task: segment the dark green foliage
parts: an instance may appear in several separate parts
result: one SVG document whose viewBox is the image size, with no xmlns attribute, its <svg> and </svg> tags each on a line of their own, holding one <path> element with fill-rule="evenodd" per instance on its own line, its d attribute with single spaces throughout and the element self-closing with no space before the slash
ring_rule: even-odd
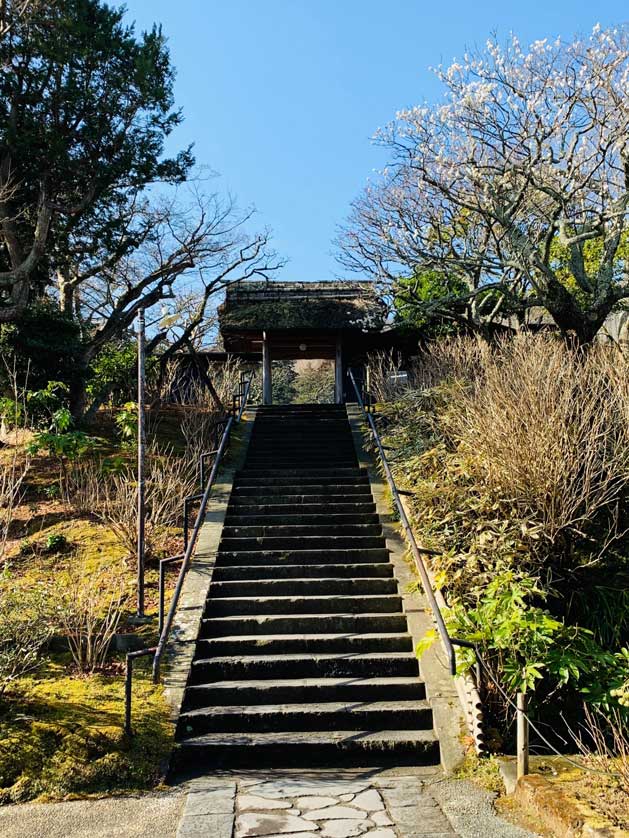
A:
<svg viewBox="0 0 629 838">
<path fill-rule="evenodd" d="M 457 306 L 461 309 L 460 314 L 464 315 L 464 308 L 457 299 L 466 292 L 465 283 L 454 275 L 448 275 L 436 270 L 422 271 L 407 279 L 401 279 L 396 287 L 396 295 L 394 301 L 397 319 L 404 323 L 420 328 L 426 336 L 446 335 L 457 331 L 456 317 Z"/>
<path fill-rule="evenodd" d="M 82 348 L 80 327 L 72 318 L 62 313 L 52 301 L 41 300 L 24 312 L 16 323 L 0 326 L 0 351 L 11 367 L 15 361 L 18 386 L 33 391 L 44 390 L 50 381 L 61 381 L 70 387 L 80 374 L 76 363 Z M 7 370 L 0 366 L 0 375 L 3 387 L 8 387 Z"/>
<path fill-rule="evenodd" d="M 284 404 L 291 403 L 295 400 L 296 394 L 296 388 L 297 374 L 295 370 L 293 361 L 277 361 L 272 363 L 272 396 L 274 404 Z"/>
<path fill-rule="evenodd" d="M 295 402 L 307 404 L 316 403 L 332 403 L 334 399 L 334 366 L 328 362 L 316 367 L 309 366 L 305 369 L 299 371 L 295 384 L 296 389 Z"/>
<path fill-rule="evenodd" d="M 90 399 L 99 399 L 103 397 L 109 397 L 116 404 L 129 400 L 136 387 L 137 344 L 129 339 L 125 338 L 118 341 L 110 343 L 103 347 L 91 364 L 89 369 L 90 379 L 87 385 L 87 394 Z"/>
<path fill-rule="evenodd" d="M 165 139 L 181 121 L 181 114 L 173 108 L 173 73 L 164 36 L 158 27 L 138 37 L 132 27 L 123 24 L 124 7 L 115 8 L 97 0 L 57 0 L 36 5 L 31 15 L 16 24 L 0 44 L 1 66 L 19 67 L 19 71 L 0 74 L 0 163 L 10 172 L 17 187 L 7 209 L 14 221 L 14 237 L 25 254 L 30 251 L 43 195 L 53 211 L 48 238 L 35 270 L 31 270 L 31 290 L 49 281 L 52 271 L 59 270 L 71 278 L 78 253 L 87 258 L 101 249 L 111 252 L 119 245 L 119 234 L 126 222 L 122 209 L 138 190 L 155 181 L 182 181 L 193 162 L 189 149 L 170 159 L 162 159 Z M 5 247 L 0 258 L 3 269 L 16 267 L 23 255 L 11 253 L 10 265 Z M 131 249 L 135 242 L 126 239 L 124 247 Z"/>
</svg>

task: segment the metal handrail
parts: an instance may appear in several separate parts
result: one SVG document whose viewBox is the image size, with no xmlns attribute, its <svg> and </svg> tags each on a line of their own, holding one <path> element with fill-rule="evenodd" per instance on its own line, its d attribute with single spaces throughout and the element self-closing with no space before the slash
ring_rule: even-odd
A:
<svg viewBox="0 0 629 838">
<path fill-rule="evenodd" d="M 203 494 L 191 536 L 186 547 L 176 586 L 158 643 L 153 662 L 153 679 L 155 683 L 159 682 L 161 658 L 162 658 L 175 615 L 185 576 L 191 562 L 200 530 L 204 521 L 207 504 L 234 423 L 240 420 L 244 411 L 250 388 L 250 381 L 247 381 L 244 390 L 240 396 L 241 403 L 239 413 L 229 417 L 215 457 L 205 490 Z"/>
<path fill-rule="evenodd" d="M 152 677 L 155 684 L 159 682 L 161 660 L 169 637 L 186 573 L 189 568 L 203 522 L 208 501 L 223 456 L 227 447 L 233 425 L 241 420 L 248 400 L 252 379 L 242 380 L 238 392 L 234 397 L 233 413 L 225 422 L 225 426 L 219 446 L 215 452 L 205 452 L 201 456 L 201 460 L 210 453 L 216 454 L 206 488 L 202 496 L 184 499 L 184 515 L 187 516 L 188 506 L 191 500 L 201 498 L 201 502 L 191 537 L 185 547 L 184 554 L 160 560 L 158 646 L 130 652 L 126 655 L 125 696 L 124 730 L 127 735 L 132 735 L 131 716 L 132 690 L 133 662 L 136 658 L 153 655 Z M 182 562 L 175 589 L 166 619 L 164 618 L 165 565 L 176 561 Z M 235 407 L 238 400 L 239 408 Z M 185 523 L 187 529 L 187 517 Z"/>
<path fill-rule="evenodd" d="M 424 592 L 429 603 L 448 662 L 451 675 L 456 675 L 456 656 L 454 646 L 455 641 L 450 637 L 434 593 L 428 572 L 421 556 L 422 552 L 428 555 L 434 551 L 421 551 L 416 542 L 411 526 L 400 498 L 400 493 L 396 485 L 371 411 L 367 410 L 351 368 L 348 373 L 356 394 L 357 400 L 364 416 L 368 423 L 373 439 L 378 451 L 388 483 L 418 571 L 421 579 Z"/>
</svg>

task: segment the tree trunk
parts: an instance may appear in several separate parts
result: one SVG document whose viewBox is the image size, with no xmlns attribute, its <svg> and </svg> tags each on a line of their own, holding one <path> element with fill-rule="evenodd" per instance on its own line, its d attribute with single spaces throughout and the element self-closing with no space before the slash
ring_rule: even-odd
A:
<svg viewBox="0 0 629 838">
<path fill-rule="evenodd" d="M 70 410 L 75 423 L 80 423 L 84 418 L 87 406 L 87 375 L 90 362 L 92 358 L 92 353 L 88 350 L 76 359 L 76 368 L 70 386 Z"/>
<path fill-rule="evenodd" d="M 74 288 L 67 280 L 59 270 L 57 273 L 57 280 L 59 295 L 60 310 L 69 317 L 74 317 Z"/>
</svg>

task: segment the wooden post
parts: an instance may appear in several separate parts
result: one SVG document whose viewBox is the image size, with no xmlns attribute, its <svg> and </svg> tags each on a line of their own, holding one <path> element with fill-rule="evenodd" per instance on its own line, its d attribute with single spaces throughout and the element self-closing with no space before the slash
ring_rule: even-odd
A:
<svg viewBox="0 0 629 838">
<path fill-rule="evenodd" d="M 342 351 L 342 340 L 340 335 L 337 335 L 336 341 L 335 358 L 335 404 L 343 404 L 343 374 Z"/>
<path fill-rule="evenodd" d="M 528 698 L 526 693 L 520 692 L 517 695 L 517 779 L 521 778 L 529 773 L 529 729 L 528 720 L 526 716 L 528 703 Z"/>
<path fill-rule="evenodd" d="M 262 378 L 263 400 L 264 405 L 272 405 L 272 372 L 270 350 L 269 344 L 266 332 L 263 332 L 263 342 L 262 347 L 263 361 Z"/>
<path fill-rule="evenodd" d="M 145 605 L 144 598 L 145 523 L 145 447 L 146 443 L 145 432 L 145 319 L 144 310 L 140 309 L 137 320 L 138 350 L 137 402 L 138 416 L 137 463 L 137 616 L 143 619 Z"/>
</svg>

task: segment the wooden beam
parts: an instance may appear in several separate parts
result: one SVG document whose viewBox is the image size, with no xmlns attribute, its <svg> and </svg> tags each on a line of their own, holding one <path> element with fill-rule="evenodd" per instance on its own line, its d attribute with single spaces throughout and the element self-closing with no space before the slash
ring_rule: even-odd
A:
<svg viewBox="0 0 629 838">
<path fill-rule="evenodd" d="M 263 400 L 263 405 L 272 405 L 272 372 L 270 350 L 269 344 L 266 332 L 263 332 L 262 353 L 262 378 Z"/>
<path fill-rule="evenodd" d="M 335 404 L 342 404 L 344 400 L 343 397 L 343 379 L 342 344 L 342 339 L 340 335 L 337 335 L 336 341 L 335 362 Z"/>
</svg>

